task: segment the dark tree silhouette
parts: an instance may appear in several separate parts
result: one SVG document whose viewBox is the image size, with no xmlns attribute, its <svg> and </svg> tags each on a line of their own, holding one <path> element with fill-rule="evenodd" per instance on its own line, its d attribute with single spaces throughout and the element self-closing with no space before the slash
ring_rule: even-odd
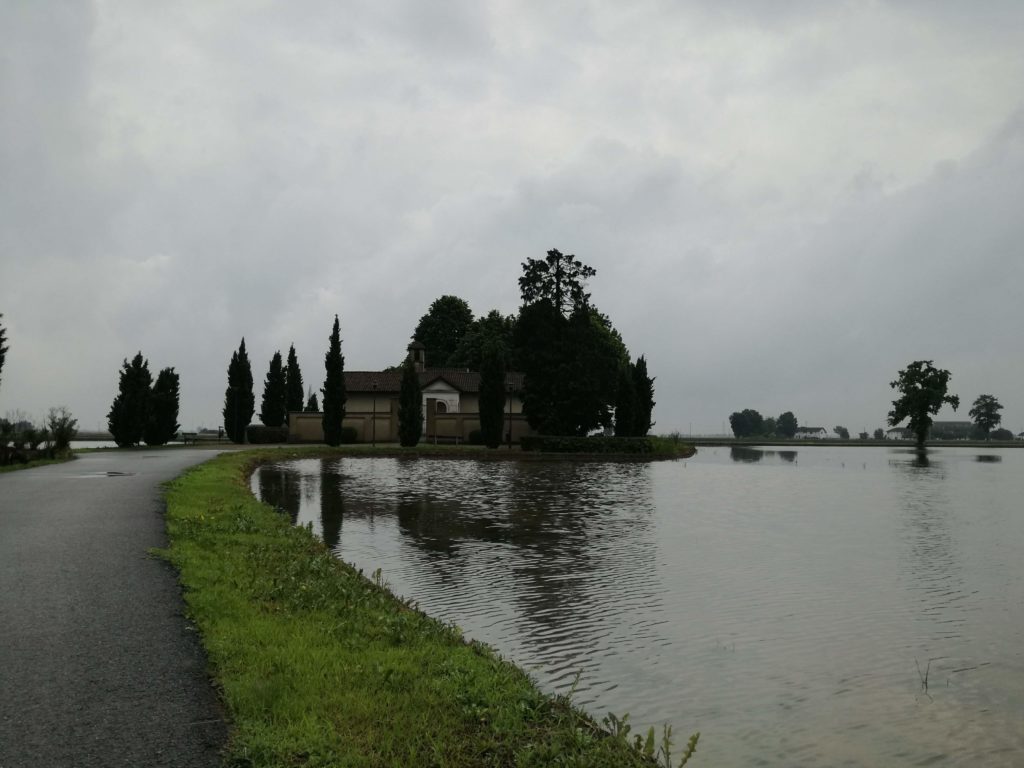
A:
<svg viewBox="0 0 1024 768">
<path fill-rule="evenodd" d="M 303 410 L 305 388 L 300 368 L 295 351 L 294 345 L 290 345 L 285 369 L 286 385 L 286 407 L 288 412 L 298 412 Z"/>
<path fill-rule="evenodd" d="M 345 407 L 347 399 L 344 380 L 344 358 L 341 351 L 340 324 L 336 314 L 329 342 L 329 348 L 325 356 L 325 364 L 326 376 L 322 390 L 323 398 L 323 413 L 322 422 L 325 441 L 328 445 L 337 446 L 341 444 L 341 434 L 346 410 Z"/>
<path fill-rule="evenodd" d="M 474 321 L 472 310 L 463 299 L 450 295 L 444 295 L 434 301 L 419 321 L 412 336 L 413 340 L 424 344 L 426 364 L 433 368 L 452 366 L 452 358 L 456 349 L 469 333 Z"/>
<path fill-rule="evenodd" d="M 781 414 L 776 421 L 776 433 L 788 438 L 793 438 L 798 428 L 798 420 L 790 410 Z"/>
<path fill-rule="evenodd" d="M 178 419 L 179 413 L 179 376 L 171 366 L 159 372 L 150 393 L 150 402 L 144 437 L 145 444 L 153 446 L 166 444 L 174 438 L 179 429 Z"/>
<path fill-rule="evenodd" d="M 735 412 L 729 416 L 730 425 L 735 437 L 740 438 L 761 435 L 764 427 L 763 418 L 760 413 L 755 410 L 749 409 L 745 409 L 741 412 Z"/>
<path fill-rule="evenodd" d="M 620 366 L 617 384 L 615 408 L 614 434 L 619 437 L 627 437 L 636 436 L 638 423 L 638 401 L 634 383 L 634 372 L 632 363 Z"/>
<path fill-rule="evenodd" d="M 244 443 L 246 439 L 246 428 L 250 423 L 255 411 L 255 398 L 253 390 L 253 376 L 243 337 L 238 350 L 233 353 L 228 369 L 228 384 L 225 394 L 225 403 L 222 413 L 224 420 L 225 433 L 233 443 Z"/>
<path fill-rule="evenodd" d="M 959 396 L 947 394 L 948 385 L 951 375 L 948 370 L 936 369 L 930 359 L 913 362 L 899 372 L 898 379 L 890 383 L 891 387 L 899 391 L 901 396 L 893 402 L 893 408 L 888 415 L 888 423 L 894 427 L 904 420 L 909 418 L 909 429 L 915 434 L 918 447 L 923 448 L 932 422 L 931 415 L 937 414 L 943 404 L 950 404 L 955 411 L 959 405 Z"/>
<path fill-rule="evenodd" d="M 404 447 L 413 447 L 417 445 L 422 435 L 423 423 L 422 391 L 411 355 L 405 362 L 402 367 L 398 415 L 398 424 L 400 444 Z"/>
<path fill-rule="evenodd" d="M 969 414 L 977 427 L 984 435 L 987 440 L 990 436 L 990 432 L 1001 423 L 1001 414 L 997 413 L 1004 408 L 993 395 L 981 394 L 974 402 Z"/>
<path fill-rule="evenodd" d="M 315 393 L 311 393 L 307 401 L 305 408 L 305 412 L 319 412 L 319 405 L 317 397 Z"/>
<path fill-rule="evenodd" d="M 147 423 L 152 378 L 147 362 L 139 351 L 130 364 L 125 358 L 119 377 L 119 388 L 108 415 L 108 427 L 118 447 L 136 446 L 143 438 L 144 431 Z"/>
<path fill-rule="evenodd" d="M 475 320 L 455 349 L 447 362 L 448 366 L 481 371 L 483 364 L 484 348 L 491 342 L 497 343 L 502 350 L 507 368 L 518 370 L 516 362 L 512 358 L 516 320 L 514 315 L 504 316 L 497 310 L 491 310 L 488 314 Z M 426 360 L 430 363 L 430 356 Z"/>
<path fill-rule="evenodd" d="M 287 408 L 286 400 L 287 394 L 286 376 L 280 352 L 276 351 L 272 357 L 265 380 L 261 404 L 260 418 L 264 425 L 271 427 L 281 427 L 286 420 Z"/>
<path fill-rule="evenodd" d="M 642 437 L 648 435 L 655 422 L 652 418 L 654 405 L 654 385 L 655 377 L 649 377 L 646 359 L 642 354 L 631 368 L 632 372 L 634 389 L 636 394 L 637 404 L 635 416 L 636 423 L 634 434 Z"/>
<path fill-rule="evenodd" d="M 7 352 L 9 348 L 6 342 L 7 342 L 6 328 L 0 323 L 0 382 L 2 382 L 2 372 L 4 365 Z M 4 316 L 0 313 L 0 320 Z"/>
<path fill-rule="evenodd" d="M 590 294 L 585 291 L 587 280 L 597 274 L 596 270 L 584 264 L 572 255 L 565 255 L 556 249 L 548 250 L 545 260 L 529 259 L 522 264 L 523 275 L 518 279 L 523 302 L 526 306 L 545 299 L 563 316 L 567 316 L 576 309 L 589 303 Z"/>
<path fill-rule="evenodd" d="M 490 340 L 483 350 L 483 359 L 480 371 L 480 384 L 479 407 L 481 433 L 484 444 L 490 448 L 498 448 L 502 441 L 502 432 L 504 417 L 506 368 L 504 348 L 495 340 Z"/>
</svg>

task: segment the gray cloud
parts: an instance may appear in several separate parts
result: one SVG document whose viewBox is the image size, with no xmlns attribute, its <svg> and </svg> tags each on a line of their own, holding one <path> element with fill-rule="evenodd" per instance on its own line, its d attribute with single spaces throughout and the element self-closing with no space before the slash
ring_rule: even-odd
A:
<svg viewBox="0 0 1024 768">
<path fill-rule="evenodd" d="M 187 2 L 158 10 L 131 4 L 4 4 L 0 15 L 0 305 L 12 344 L 0 391 L 0 412 L 67 403 L 88 428 L 104 422 L 121 359 L 141 349 L 154 369 L 174 364 L 182 375 L 183 425 L 217 424 L 228 358 L 244 334 L 260 381 L 272 352 L 295 342 L 308 381 L 318 387 L 331 319 L 340 314 L 348 368 L 372 368 L 396 362 L 419 315 L 443 292 L 463 295 L 478 312 L 516 309 L 519 262 L 557 246 L 597 267 L 592 296 L 657 375 L 658 429 L 717 430 L 732 409 L 794 410 L 802 421 L 869 429 L 882 425 L 895 372 L 912 359 L 931 357 L 954 372 L 954 387 L 968 402 L 983 391 L 1002 397 L 1009 426 L 1024 429 L 1024 404 L 1013 399 L 1022 371 L 1015 292 L 1020 281 L 1023 56 L 1015 39 L 1024 11 L 1016 2 L 965 11 L 962 3 L 770 4 L 737 1 L 705 4 L 449 4 L 442 10 L 411 2 L 249 7 Z"/>
</svg>

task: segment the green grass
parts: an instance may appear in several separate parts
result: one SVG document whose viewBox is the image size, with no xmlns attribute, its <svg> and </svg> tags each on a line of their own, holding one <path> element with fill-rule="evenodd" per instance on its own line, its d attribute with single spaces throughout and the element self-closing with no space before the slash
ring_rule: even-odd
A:
<svg viewBox="0 0 1024 768">
<path fill-rule="evenodd" d="M 484 645 L 465 642 L 458 631 L 414 610 L 336 558 L 307 529 L 292 527 L 286 518 L 253 498 L 246 484 L 250 470 L 258 460 L 313 455 L 310 450 L 268 449 L 221 455 L 171 482 L 167 490 L 169 550 L 163 554 L 179 569 L 189 612 L 199 629 L 233 725 L 225 763 L 238 766 L 642 766 L 671 764 L 651 740 L 638 751 L 617 719 L 609 722 L 616 734 L 601 730 L 565 698 L 544 696 L 523 671 L 499 658 Z"/>
</svg>

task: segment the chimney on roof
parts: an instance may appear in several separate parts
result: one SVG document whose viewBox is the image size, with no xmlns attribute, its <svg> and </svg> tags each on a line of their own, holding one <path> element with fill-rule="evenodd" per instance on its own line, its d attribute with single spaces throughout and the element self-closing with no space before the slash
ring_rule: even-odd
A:
<svg viewBox="0 0 1024 768">
<path fill-rule="evenodd" d="M 422 372 L 425 368 L 425 345 L 418 341 L 414 341 L 407 347 L 409 359 L 413 362 L 414 368 L 417 372 Z"/>
</svg>

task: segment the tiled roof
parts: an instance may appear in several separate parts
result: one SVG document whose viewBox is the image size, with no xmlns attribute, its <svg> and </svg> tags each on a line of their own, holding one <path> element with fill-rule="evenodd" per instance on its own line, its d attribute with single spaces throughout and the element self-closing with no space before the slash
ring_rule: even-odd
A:
<svg viewBox="0 0 1024 768">
<path fill-rule="evenodd" d="M 402 370 L 392 371 L 345 371 L 344 376 L 346 392 L 355 393 L 369 393 L 374 391 L 373 384 L 377 385 L 376 392 L 392 394 L 400 391 Z M 443 380 L 460 392 L 469 393 L 479 393 L 480 381 L 480 373 L 462 368 L 433 368 L 418 373 L 421 389 L 439 380 Z M 506 376 L 506 391 L 510 383 L 516 393 L 521 392 L 523 388 L 524 374 L 517 372 L 508 372 Z"/>
</svg>

